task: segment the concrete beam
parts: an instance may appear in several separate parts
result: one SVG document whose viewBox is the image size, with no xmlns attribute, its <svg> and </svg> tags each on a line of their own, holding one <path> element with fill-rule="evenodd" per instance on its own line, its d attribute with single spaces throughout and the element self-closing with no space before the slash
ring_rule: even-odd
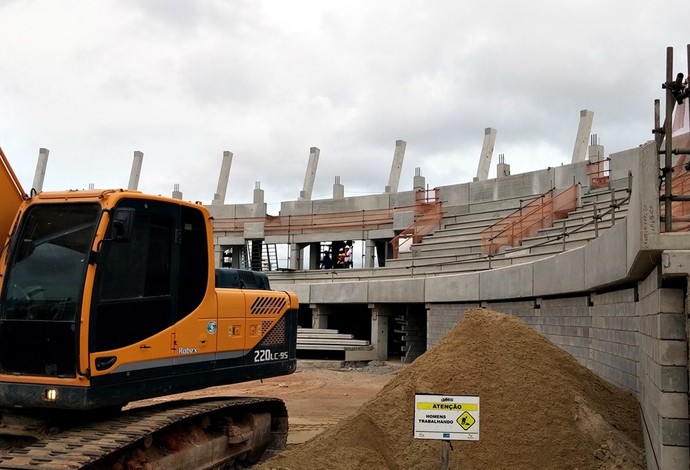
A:
<svg viewBox="0 0 690 470">
<path fill-rule="evenodd" d="M 496 129 L 490 128 L 486 128 L 480 157 L 475 181 L 487 181 L 497 133 Z"/>
<path fill-rule="evenodd" d="M 212 204 L 217 204 L 221 205 L 225 203 L 227 188 L 233 155 L 233 153 L 229 151 L 224 151 L 222 161 L 216 192 L 213 199 Z"/>
<path fill-rule="evenodd" d="M 591 133 L 594 114 L 591 110 L 580 110 L 580 119 L 573 152 L 571 163 L 584 162 L 587 156 L 589 139 Z"/>
<path fill-rule="evenodd" d="M 311 146 L 309 159 L 304 181 L 303 189 L 301 192 L 298 200 L 303 201 L 311 200 L 316 173 L 320 154 L 320 149 Z"/>
<path fill-rule="evenodd" d="M 49 150 L 45 148 L 39 148 L 39 155 L 38 159 L 35 173 L 32 188 L 37 192 L 41 192 L 43 185 L 46 171 L 47 167 L 47 163 L 49 154 Z"/>
<path fill-rule="evenodd" d="M 143 153 L 140 151 L 134 151 L 133 161 L 131 169 L 128 187 L 129 190 L 137 190 L 139 182 L 143 160 Z"/>
<path fill-rule="evenodd" d="M 397 193 L 398 191 L 399 184 L 402 168 L 406 147 L 406 142 L 402 140 L 396 140 L 394 155 L 389 178 L 388 184 L 385 189 L 385 193 Z"/>
</svg>

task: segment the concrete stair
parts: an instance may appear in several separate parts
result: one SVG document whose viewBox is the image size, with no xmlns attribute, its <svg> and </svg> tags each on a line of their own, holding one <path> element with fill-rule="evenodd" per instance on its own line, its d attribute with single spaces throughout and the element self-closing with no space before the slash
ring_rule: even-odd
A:
<svg viewBox="0 0 690 470">
<path fill-rule="evenodd" d="M 565 218 L 554 222 L 552 226 L 538 230 L 534 236 L 523 239 L 518 247 L 501 247 L 498 254 L 489 261 L 487 255 L 482 250 L 481 231 L 497 221 L 498 218 L 476 217 L 463 225 L 461 216 L 454 216 L 453 221 L 412 247 L 409 252 L 394 260 L 387 260 L 387 267 L 414 269 L 415 274 L 436 268 L 449 273 L 447 265 L 456 264 L 464 265 L 453 272 L 479 270 L 531 261 L 582 246 L 619 221 L 623 220 L 627 213 L 627 188 L 614 188 L 591 191 L 581 197 L 581 207 L 571 213 Z M 509 258 L 506 263 L 499 260 Z"/>
<path fill-rule="evenodd" d="M 298 328 L 297 333 L 297 350 L 344 350 L 347 348 L 371 346 L 369 341 L 354 339 L 353 335 L 340 333 L 334 329 L 326 329 Z"/>
<path fill-rule="evenodd" d="M 344 361 L 348 362 L 369 361 L 378 359 L 377 354 L 370 342 L 365 340 L 360 340 L 354 339 L 353 335 L 340 333 L 334 329 L 297 328 L 297 351 L 344 351 L 345 355 Z"/>
</svg>

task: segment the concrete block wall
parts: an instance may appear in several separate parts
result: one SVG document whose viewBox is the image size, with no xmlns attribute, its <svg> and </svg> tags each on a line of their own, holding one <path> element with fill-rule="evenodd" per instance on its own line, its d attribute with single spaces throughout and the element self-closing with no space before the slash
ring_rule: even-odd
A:
<svg viewBox="0 0 690 470">
<path fill-rule="evenodd" d="M 403 357 L 406 363 L 410 363 L 426 351 L 427 332 L 426 327 L 426 317 L 423 313 L 411 312 L 406 312 L 402 317 L 401 329 L 403 332 L 402 339 L 407 352 Z"/>
<path fill-rule="evenodd" d="M 444 304 L 438 304 L 434 303 L 427 306 L 427 349 L 435 344 L 454 326 L 463 318 L 466 311 L 472 309 L 480 307 L 480 303 Z"/>
<path fill-rule="evenodd" d="M 483 302 L 482 306 L 494 311 L 500 312 L 516 316 L 522 320 L 528 325 L 537 331 L 541 333 L 541 310 L 535 308 L 535 300 L 528 300 L 524 301 L 504 302 Z"/>
<path fill-rule="evenodd" d="M 688 357 L 684 290 L 680 288 L 666 288 L 661 285 L 661 277 L 657 269 L 639 285 L 639 301 L 636 308 L 639 319 L 639 330 L 638 334 L 639 354 L 637 381 L 638 385 L 638 397 L 642 407 L 648 468 L 655 470 L 676 469 L 687 469 L 690 465 L 690 449 L 688 415 Z"/>
<path fill-rule="evenodd" d="M 540 311 L 540 318 L 541 332 L 559 346 L 577 359 L 583 365 L 587 367 L 589 358 L 590 334 L 592 322 L 589 310 L 589 296 L 584 296 L 550 299 L 537 299 L 537 306 Z"/>
<path fill-rule="evenodd" d="M 591 305 L 590 309 L 592 326 L 590 332 L 590 346 L 588 367 L 599 375 L 607 378 L 614 383 L 633 392 L 638 392 L 637 375 L 639 352 L 637 339 L 639 326 L 639 319 L 636 303 L 636 289 L 630 288 L 591 296 Z"/>
</svg>

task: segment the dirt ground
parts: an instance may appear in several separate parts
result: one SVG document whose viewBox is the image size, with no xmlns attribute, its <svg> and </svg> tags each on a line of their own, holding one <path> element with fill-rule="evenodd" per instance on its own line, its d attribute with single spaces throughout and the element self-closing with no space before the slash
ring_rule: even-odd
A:
<svg viewBox="0 0 690 470">
<path fill-rule="evenodd" d="M 288 437 L 288 448 L 301 443 L 320 433 L 343 418 L 356 412 L 362 404 L 372 398 L 402 367 L 400 363 L 376 363 L 379 365 L 360 368 L 341 367 L 341 361 L 299 360 L 296 372 L 286 376 L 232 386 L 218 387 L 219 394 L 232 394 L 254 396 L 267 396 L 280 398 L 285 401 L 288 411 L 289 430 Z"/>
<path fill-rule="evenodd" d="M 404 367 L 397 361 L 373 363 L 366 367 L 341 367 L 341 361 L 298 360 L 297 371 L 291 375 L 233 385 L 215 387 L 198 392 L 192 392 L 180 395 L 186 398 L 216 396 L 255 396 L 280 398 L 285 401 L 288 411 L 289 430 L 288 437 L 288 449 L 304 442 L 338 422 L 343 418 L 356 412 L 362 404 L 370 399 Z M 145 403 L 171 400 L 171 396 L 158 399 L 146 400 Z"/>
</svg>

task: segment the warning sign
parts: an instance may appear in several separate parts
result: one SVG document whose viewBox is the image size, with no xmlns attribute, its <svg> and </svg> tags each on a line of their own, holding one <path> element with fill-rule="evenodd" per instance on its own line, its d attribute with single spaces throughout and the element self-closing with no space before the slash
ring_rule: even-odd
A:
<svg viewBox="0 0 690 470">
<path fill-rule="evenodd" d="M 465 411 L 461 414 L 457 420 L 458 424 L 466 431 L 470 429 L 475 423 L 476 421 L 474 417 L 469 413 Z"/>
<path fill-rule="evenodd" d="M 479 396 L 456 396 L 425 394 L 415 394 L 414 437 L 422 439 L 465 440 L 479 440 Z"/>
</svg>

